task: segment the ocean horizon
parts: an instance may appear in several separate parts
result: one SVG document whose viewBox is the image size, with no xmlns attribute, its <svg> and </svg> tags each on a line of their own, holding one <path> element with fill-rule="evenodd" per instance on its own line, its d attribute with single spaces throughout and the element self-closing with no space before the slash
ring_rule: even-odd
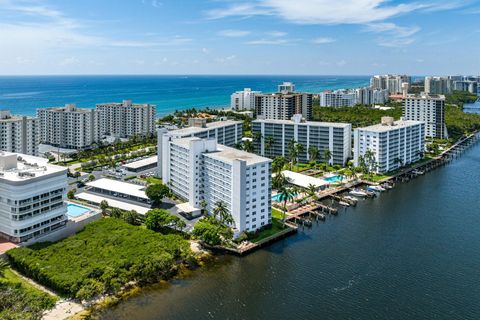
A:
<svg viewBox="0 0 480 320">
<path fill-rule="evenodd" d="M 265 92 L 275 92 L 278 85 L 285 81 L 293 82 L 296 86 L 297 91 L 316 93 L 326 90 L 363 87 L 369 85 L 370 76 L 337 76 L 325 75 L 321 76 L 301 75 L 150 75 L 73 75 L 67 76 L 51 75 L 39 76 L 0 76 L 0 109 L 10 110 L 14 114 L 34 116 L 37 108 L 61 106 L 72 103 L 83 108 L 94 108 L 97 103 L 118 102 L 125 100 L 131 100 L 135 103 L 148 103 L 157 105 L 157 116 L 162 116 L 178 110 L 193 108 L 221 108 L 230 106 L 230 95 L 234 92 L 245 88 Z"/>
</svg>

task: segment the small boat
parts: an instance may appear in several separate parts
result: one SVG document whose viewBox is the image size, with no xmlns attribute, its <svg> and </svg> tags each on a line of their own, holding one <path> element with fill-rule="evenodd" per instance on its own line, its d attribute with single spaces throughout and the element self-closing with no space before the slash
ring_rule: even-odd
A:
<svg viewBox="0 0 480 320">
<path fill-rule="evenodd" d="M 388 184 L 384 184 L 383 187 L 386 189 L 393 189 L 393 185 Z"/>
<path fill-rule="evenodd" d="M 424 175 L 425 173 L 424 171 L 420 170 L 413 170 L 412 173 L 416 175 Z"/>
<path fill-rule="evenodd" d="M 369 195 L 366 192 L 356 189 L 353 190 L 348 193 L 350 194 L 357 197 L 365 197 Z"/>
<path fill-rule="evenodd" d="M 318 218 L 323 221 L 327 220 L 326 219 L 326 218 L 325 214 L 321 213 L 317 213 Z"/>
<path fill-rule="evenodd" d="M 357 203 L 355 202 L 358 202 L 358 199 L 352 196 L 347 196 L 349 195 L 345 196 L 344 195 L 344 199 Z"/>
<path fill-rule="evenodd" d="M 367 187 L 367 191 L 380 192 L 386 191 L 384 190 L 386 189 L 378 185 L 372 185 Z"/>
<path fill-rule="evenodd" d="M 373 198 L 377 196 L 377 193 L 376 192 L 368 191 L 368 190 L 366 191 L 367 197 Z"/>
<path fill-rule="evenodd" d="M 339 203 L 341 206 L 348 207 L 350 206 L 350 204 L 346 202 L 342 201 L 339 202 Z"/>
</svg>

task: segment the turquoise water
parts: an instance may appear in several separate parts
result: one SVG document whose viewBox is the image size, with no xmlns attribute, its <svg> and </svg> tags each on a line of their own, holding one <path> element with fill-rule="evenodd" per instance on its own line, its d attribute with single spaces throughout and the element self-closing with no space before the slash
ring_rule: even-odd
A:
<svg viewBox="0 0 480 320">
<path fill-rule="evenodd" d="M 289 76 L 284 76 L 20 76 L 0 76 L 0 109 L 9 109 L 15 114 L 34 115 L 37 108 L 63 105 L 67 103 L 74 103 L 81 107 L 93 108 L 97 103 L 112 102 L 118 102 L 128 98 L 138 103 L 151 103 L 157 105 L 157 112 L 159 116 L 178 110 L 195 107 L 196 108 L 230 106 L 230 94 L 246 87 L 266 92 L 276 91 L 277 85 L 285 81 L 291 81 L 295 83 L 297 90 L 317 93 L 327 89 L 350 88 L 365 86 L 369 83 L 369 76 Z"/>
<path fill-rule="evenodd" d="M 68 216 L 73 217 L 78 217 L 83 215 L 91 211 L 90 209 L 74 204 L 68 204 L 67 207 L 67 212 Z"/>
<path fill-rule="evenodd" d="M 343 179 L 344 178 L 340 175 L 334 175 L 336 176 L 332 176 L 327 178 L 322 179 L 325 181 L 331 183 L 341 182 Z"/>
<path fill-rule="evenodd" d="M 275 202 L 280 202 L 281 200 L 280 201 L 281 197 L 281 194 L 274 194 L 276 195 L 272 196 L 272 200 L 277 201 Z M 293 194 L 293 196 L 297 196 L 297 194 Z"/>
</svg>

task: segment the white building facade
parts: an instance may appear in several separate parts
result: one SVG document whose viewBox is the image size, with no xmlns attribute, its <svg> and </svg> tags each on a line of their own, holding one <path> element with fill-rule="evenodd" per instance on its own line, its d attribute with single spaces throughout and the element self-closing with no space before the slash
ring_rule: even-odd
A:
<svg viewBox="0 0 480 320">
<path fill-rule="evenodd" d="M 343 90 L 325 91 L 320 94 L 320 107 L 349 107 L 353 106 L 357 104 L 357 99 L 355 90 L 347 90 L 341 89 Z"/>
<path fill-rule="evenodd" d="M 376 89 L 368 87 L 361 88 L 355 89 L 356 100 L 356 104 L 367 105 L 381 104 L 385 104 L 389 99 L 389 95 L 388 90 L 384 89 Z"/>
<path fill-rule="evenodd" d="M 310 147 L 316 147 L 319 151 L 319 158 L 316 160 L 327 161 L 332 164 L 336 164 L 345 165 L 351 156 L 351 148 L 352 125 L 345 123 L 335 123 L 308 121 L 304 121 L 301 115 L 296 115 L 290 120 L 268 120 L 258 119 L 252 122 L 252 130 L 253 136 L 257 135 L 261 136 L 261 141 L 255 144 L 255 152 L 262 156 L 267 156 L 271 158 L 278 156 L 288 156 L 288 144 L 293 140 L 303 146 L 303 150 L 299 155 L 300 162 L 308 162 L 310 158 L 308 151 Z M 325 150 L 329 150 L 332 155 L 330 159 L 324 159 Z"/>
<path fill-rule="evenodd" d="M 426 76 L 424 82 L 424 89 L 425 93 L 430 94 L 447 94 L 451 93 L 454 89 L 454 82 L 450 79 L 447 77 L 438 77 Z"/>
<path fill-rule="evenodd" d="M 384 89 L 388 90 L 389 94 L 391 95 L 402 94 L 402 84 L 405 83 L 411 84 L 411 77 L 406 75 L 375 75 L 370 79 L 370 84 L 373 89 Z"/>
<path fill-rule="evenodd" d="M 0 156 L 0 236 L 10 241 L 18 243 L 37 238 L 51 233 L 64 227 L 67 222 L 67 207 L 65 202 L 67 189 L 67 168 L 50 165 L 46 159 L 25 155 L 2 152 Z"/>
<path fill-rule="evenodd" d="M 397 169 L 403 166 L 420 160 L 423 156 L 425 145 L 425 126 L 424 122 L 416 121 L 393 121 L 393 118 L 388 117 L 384 117 L 381 124 L 363 128 L 358 128 L 354 130 L 354 163 L 356 167 L 360 165 L 360 156 L 365 158 L 366 153 L 369 151 L 373 152 L 377 166 L 376 173 L 386 173 Z"/>
<path fill-rule="evenodd" d="M 35 156 L 38 155 L 38 146 L 40 142 L 40 129 L 39 120 L 35 118 L 23 116 L 12 116 L 9 110 L 0 110 L 0 150 L 9 152 L 26 154 Z"/>
<path fill-rule="evenodd" d="M 43 143 L 63 148 L 76 149 L 86 149 L 91 147 L 94 143 L 99 141 L 100 137 L 99 126 L 99 114 L 95 109 L 78 108 L 73 104 L 68 104 L 64 107 L 42 108 L 37 110 L 37 114 L 40 124 L 40 142 Z"/>
<path fill-rule="evenodd" d="M 129 100 L 125 100 L 121 103 L 115 103 L 97 104 L 96 108 L 101 114 L 99 126 L 100 132 L 104 135 L 120 138 L 128 138 L 135 135 L 144 136 L 154 135 L 156 127 L 155 124 L 156 106 L 149 104 L 134 104 Z"/>
<path fill-rule="evenodd" d="M 415 94 L 411 94 L 404 98 L 403 115 L 405 120 L 420 121 L 425 122 L 426 126 L 425 134 L 428 137 L 444 139 L 448 138 L 448 135 L 445 123 L 445 96 L 441 95 Z"/>
<path fill-rule="evenodd" d="M 259 91 L 253 91 L 249 88 L 246 88 L 242 91 L 238 91 L 232 94 L 231 97 L 231 106 L 232 110 L 242 111 L 247 110 L 254 110 L 255 108 L 255 97 L 257 94 L 261 94 L 261 92 Z"/>
<path fill-rule="evenodd" d="M 191 207 L 199 209 L 205 200 L 207 212 L 212 213 L 216 205 L 220 201 L 224 203 L 235 222 L 232 226 L 237 235 L 242 232 L 253 232 L 271 223 L 271 160 L 260 156 L 217 144 L 216 139 L 204 139 L 193 137 L 177 139 L 170 137 L 162 146 L 162 150 L 158 154 L 162 156 L 163 180 L 177 196 L 186 200 Z"/>
</svg>

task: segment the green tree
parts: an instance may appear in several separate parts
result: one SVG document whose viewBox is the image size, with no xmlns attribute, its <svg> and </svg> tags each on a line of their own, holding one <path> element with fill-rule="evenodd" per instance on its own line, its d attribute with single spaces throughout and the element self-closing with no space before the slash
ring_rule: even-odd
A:
<svg viewBox="0 0 480 320">
<path fill-rule="evenodd" d="M 319 156 L 319 149 L 315 146 L 311 146 L 308 148 L 309 160 L 314 163 L 315 163 Z"/>
<path fill-rule="evenodd" d="M 299 155 L 303 152 L 304 147 L 293 139 L 289 141 L 287 149 L 288 151 L 288 156 L 290 163 L 290 170 L 292 170 L 294 165 L 298 162 Z"/>
<path fill-rule="evenodd" d="M 282 202 L 283 202 L 283 215 L 282 219 L 283 227 L 285 224 L 285 220 L 287 208 L 287 202 L 291 201 L 294 199 L 295 195 L 292 190 L 291 188 L 284 186 L 279 190 L 280 197 L 279 195 L 279 201 Z"/>
<path fill-rule="evenodd" d="M 95 176 L 92 174 L 90 174 L 88 178 L 88 182 L 89 180 L 90 182 L 95 180 Z"/>
<path fill-rule="evenodd" d="M 138 225 L 138 213 L 134 210 L 129 210 L 131 211 L 126 211 L 123 215 L 123 220 L 129 224 L 134 225 Z"/>
<path fill-rule="evenodd" d="M 269 137 L 265 138 L 265 143 L 264 141 L 265 146 L 264 147 L 267 152 L 268 156 L 271 157 L 272 152 L 271 152 L 275 142 L 274 138 L 271 136 L 267 136 Z"/>
<path fill-rule="evenodd" d="M 152 184 L 147 187 L 145 191 L 146 194 L 148 198 L 152 200 L 155 204 L 159 204 L 162 202 L 163 198 L 167 197 L 170 193 L 170 189 L 166 185 L 159 183 L 157 184 Z"/>
<path fill-rule="evenodd" d="M 99 205 L 101 210 L 102 210 L 102 214 L 105 215 L 107 210 L 109 207 L 109 205 L 107 201 L 106 200 L 102 200 Z"/>
<path fill-rule="evenodd" d="M 323 153 L 324 160 L 327 165 L 331 163 L 332 153 L 329 149 L 325 149 Z"/>
<path fill-rule="evenodd" d="M 220 200 L 216 202 L 212 213 L 214 218 L 220 221 L 222 221 L 222 218 L 229 214 L 229 211 L 225 202 L 224 202 Z"/>
<path fill-rule="evenodd" d="M 286 158 L 281 156 L 278 156 L 274 158 L 272 162 L 272 169 L 273 173 L 280 174 L 284 167 L 288 162 Z"/>
<path fill-rule="evenodd" d="M 308 195 L 311 197 L 315 197 L 316 195 L 317 190 L 317 186 L 313 185 L 314 184 L 309 184 L 307 190 Z"/>
<path fill-rule="evenodd" d="M 251 152 L 250 153 L 254 151 L 254 146 L 251 140 L 247 139 L 243 141 L 243 145 L 242 149 L 247 152 Z"/>
<path fill-rule="evenodd" d="M 75 194 L 77 191 L 78 190 L 74 188 L 74 189 L 69 190 L 67 194 L 67 198 L 71 200 L 73 200 L 75 198 Z"/>
<path fill-rule="evenodd" d="M 110 216 L 118 219 L 122 217 L 123 213 L 123 211 L 121 209 L 117 208 L 112 208 L 110 212 Z"/>
</svg>

